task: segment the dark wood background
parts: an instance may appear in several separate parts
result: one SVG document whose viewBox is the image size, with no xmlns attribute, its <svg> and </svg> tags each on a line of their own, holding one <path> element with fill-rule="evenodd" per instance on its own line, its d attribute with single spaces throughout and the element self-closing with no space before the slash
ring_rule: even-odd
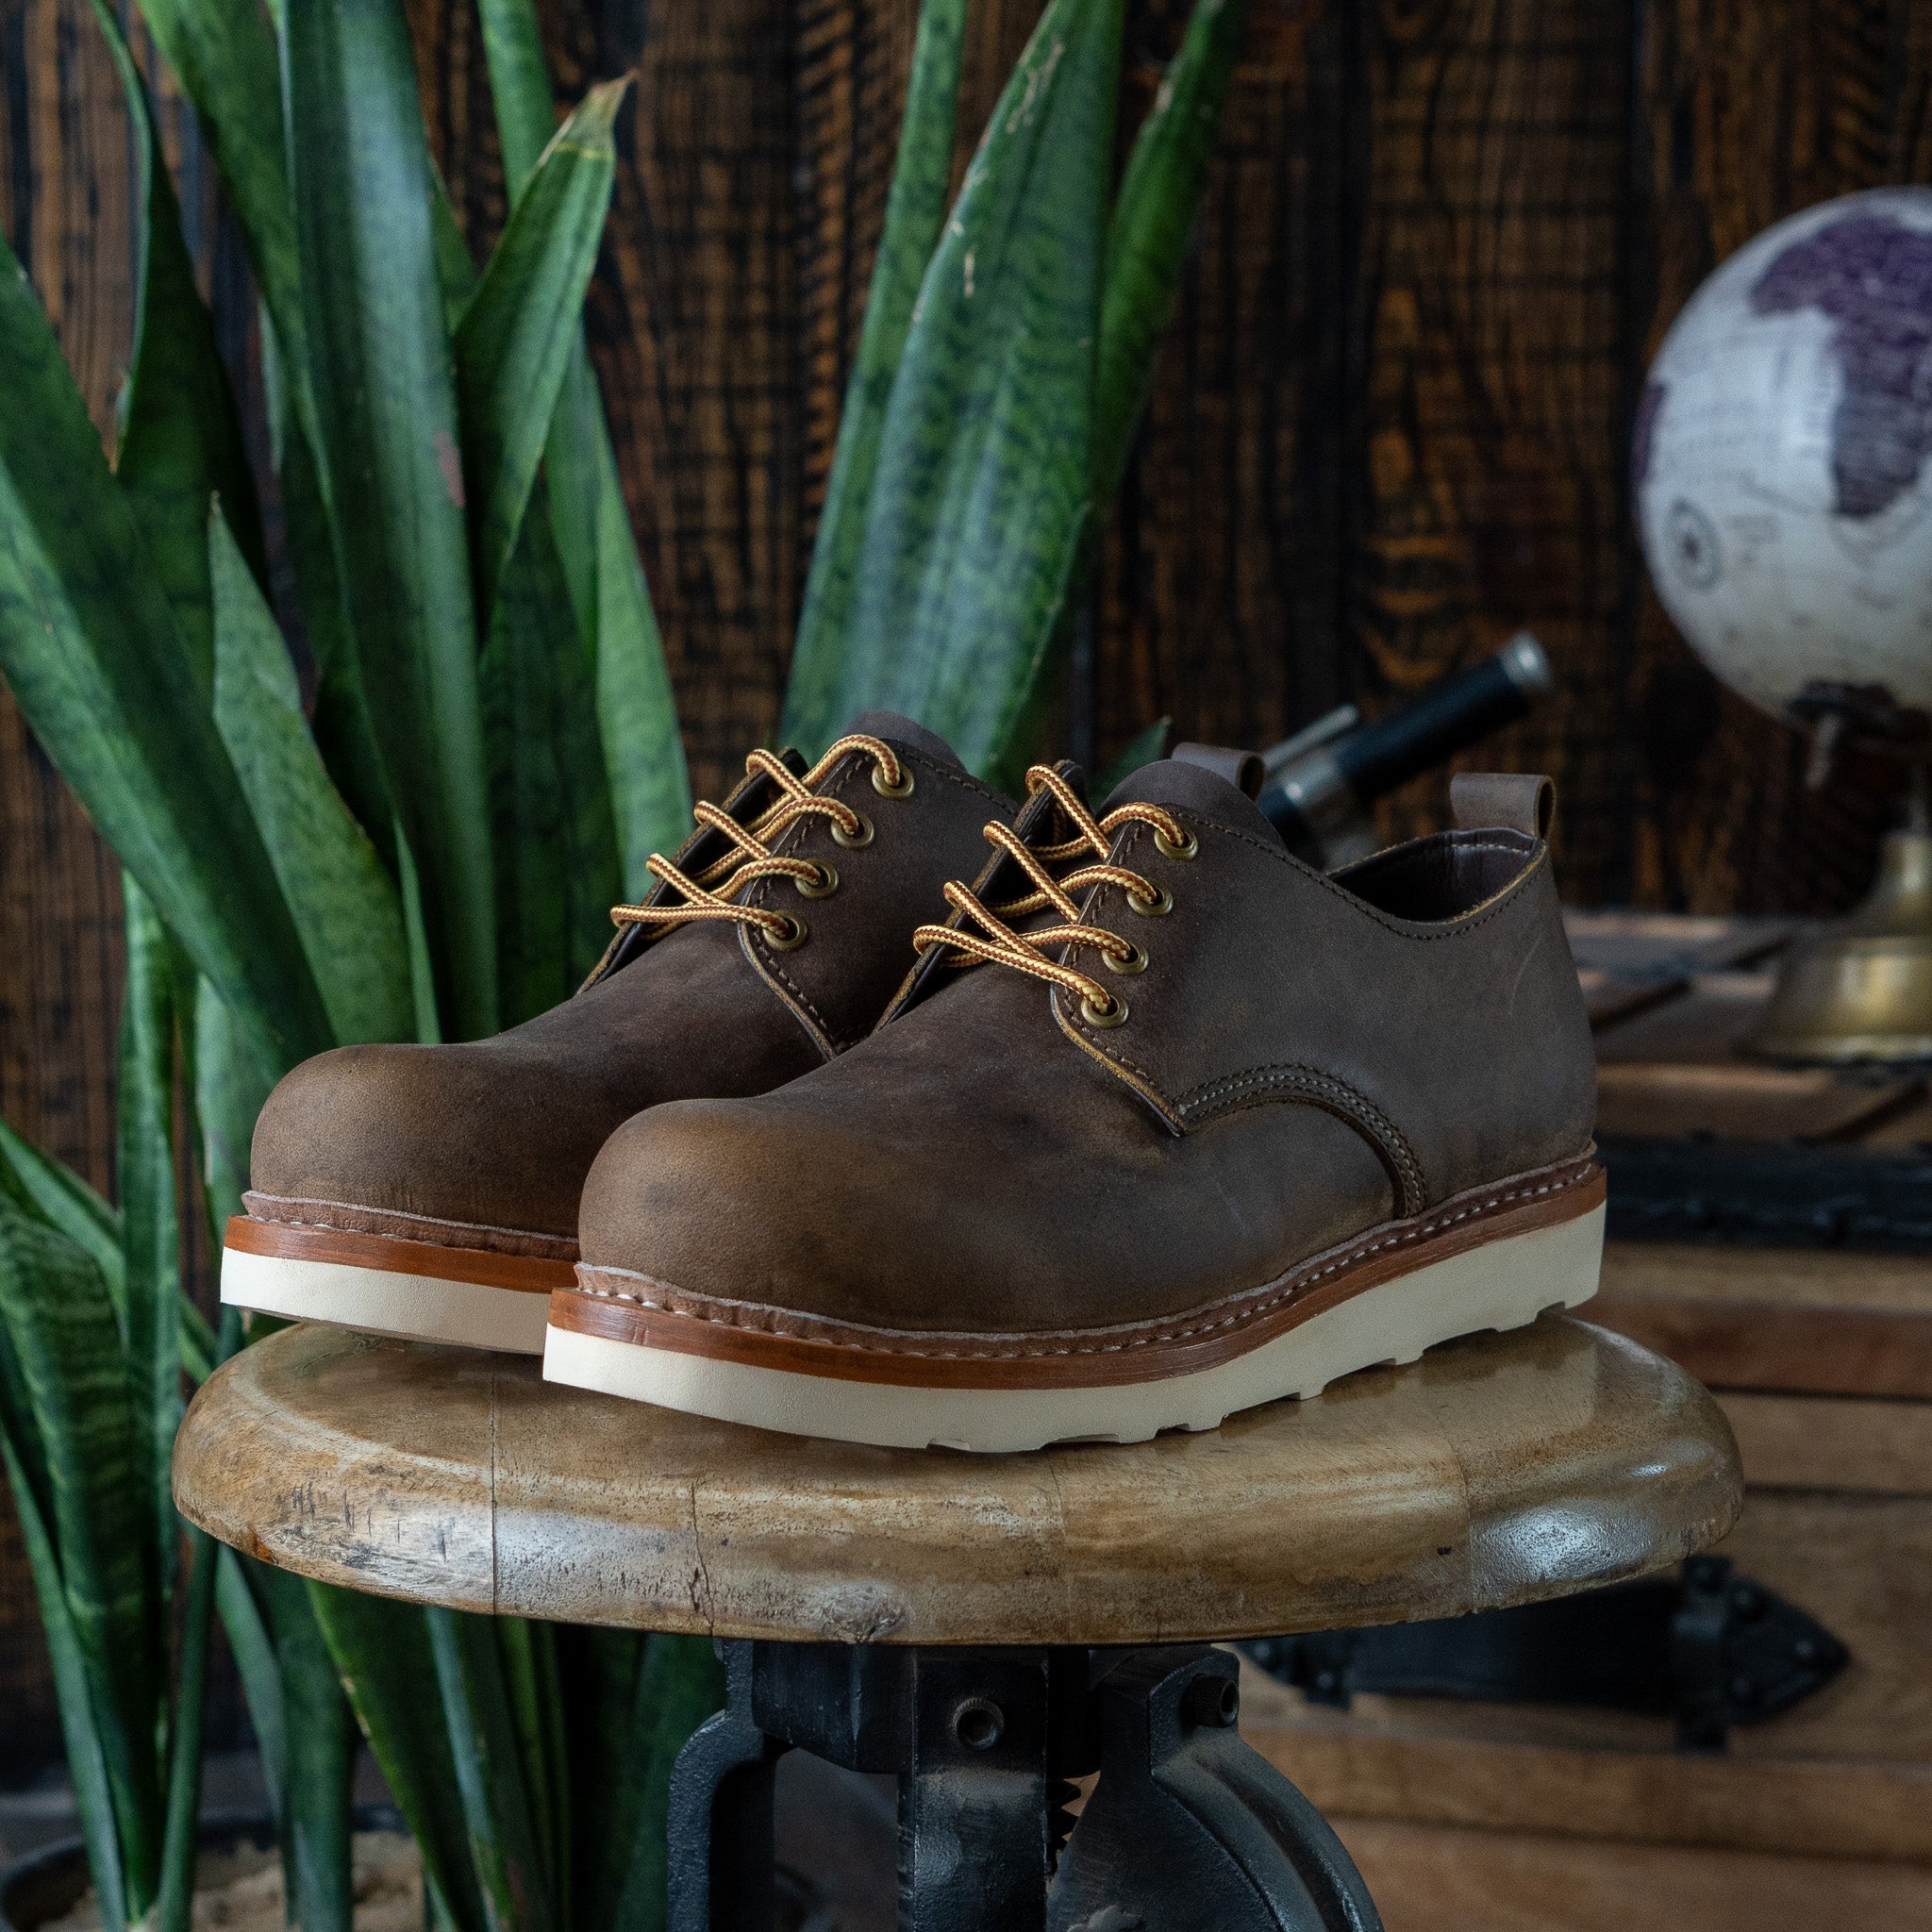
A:
<svg viewBox="0 0 1932 1932">
<path fill-rule="evenodd" d="M 1711 265 L 1784 212 L 1860 187 L 1932 179 L 1932 4 L 1896 0 L 1257 0 L 1195 259 L 1094 595 L 1093 622 L 1059 716 L 1070 750 L 1095 762 L 1162 713 L 1187 736 L 1262 745 L 1347 696 L 1377 706 L 1534 626 L 1558 667 L 1562 695 L 1489 755 L 1559 778 L 1562 879 L 1574 899 L 1713 909 L 1832 909 L 1857 894 L 1890 805 L 1882 775 L 1855 767 L 1806 798 L 1793 737 L 1719 691 L 1674 637 L 1646 584 L 1625 503 L 1627 429 L 1643 366 L 1678 307 Z M 712 794 L 776 721 L 791 636 L 891 160 L 916 0 L 548 0 L 544 21 L 560 97 L 634 68 L 610 236 L 591 304 L 592 340 L 680 700 L 695 785 Z M 0 696 L 0 1111 L 105 1188 L 111 1185 L 117 873 Z M 129 351 L 133 262 L 128 135 L 115 78 L 83 0 L 0 0 L 0 220 L 42 293 L 105 435 Z M 471 0 L 410 0 L 433 140 L 472 240 L 486 246 L 503 218 L 503 187 Z M 252 296 L 191 120 L 161 76 L 164 128 L 224 339 L 250 388 Z M 0 1528 L 0 1783 L 14 1741 L 51 1737 L 23 1568 L 10 1524 Z M 1032 0 L 975 0 L 970 32 L 961 159 L 1034 18 Z M 1143 106 L 1178 29 L 1179 0 L 1136 0 L 1128 88 Z M 1384 808 L 1391 835 L 1433 820 L 1440 780 Z"/>
</svg>

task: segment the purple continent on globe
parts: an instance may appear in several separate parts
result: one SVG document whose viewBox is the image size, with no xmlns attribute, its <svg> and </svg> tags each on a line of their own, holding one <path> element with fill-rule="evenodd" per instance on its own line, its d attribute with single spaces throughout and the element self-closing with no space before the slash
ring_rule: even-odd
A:
<svg viewBox="0 0 1932 1932">
<path fill-rule="evenodd" d="M 1845 383 L 1833 421 L 1833 463 L 1837 513 L 1856 519 L 1880 514 L 1915 483 L 1932 446 L 1932 232 L 1912 229 L 1885 214 L 1860 213 L 1841 217 L 1778 253 L 1750 293 L 1754 311 L 1770 316 L 1816 308 L 1837 325 L 1832 341 Z"/>
</svg>

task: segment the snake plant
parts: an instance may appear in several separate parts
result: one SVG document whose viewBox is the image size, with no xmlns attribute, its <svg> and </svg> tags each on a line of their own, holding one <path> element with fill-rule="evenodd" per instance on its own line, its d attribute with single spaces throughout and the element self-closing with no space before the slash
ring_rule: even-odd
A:
<svg viewBox="0 0 1932 1932">
<path fill-rule="evenodd" d="M 110 461 L 23 270 L 0 240 L 0 675 L 124 867 L 128 970 L 120 1062 L 118 1208 L 0 1124 L 0 1447 L 26 1534 L 103 1924 L 179 1932 L 192 1897 L 204 1677 L 217 1618 L 239 1664 L 281 1829 L 292 1919 L 312 1932 L 349 1926 L 347 1790 L 358 1726 L 422 1845 L 430 1914 L 446 1932 L 646 1932 L 661 1924 L 668 1763 L 719 1690 L 707 1645 L 436 1612 L 305 1585 L 182 1531 L 168 1495 L 169 1451 L 185 1391 L 242 1338 L 208 1327 L 181 1281 L 177 1158 L 193 1158 L 214 1228 L 238 1208 L 254 1119 L 271 1084 L 300 1058 L 340 1042 L 478 1037 L 564 998 L 601 951 L 609 904 L 648 888 L 645 857 L 680 838 L 691 808 L 671 686 L 579 319 L 611 192 L 621 83 L 594 88 L 558 126 L 530 0 L 477 0 L 512 208 L 480 267 L 458 230 L 430 158 L 401 0 L 139 0 L 149 32 L 192 104 L 244 239 L 260 303 L 275 491 L 316 691 L 305 707 L 274 603 L 258 478 L 192 264 L 144 89 L 111 5 L 93 5 L 125 89 L 140 170 L 136 346 Z M 785 731 L 812 752 L 865 705 L 894 707 L 949 734 L 978 771 L 1024 763 L 1171 307 L 1239 32 L 1240 0 L 1203 0 L 1115 182 L 1123 0 L 1050 0 L 949 206 L 965 0 L 924 0 L 890 203 L 795 647 Z"/>
</svg>

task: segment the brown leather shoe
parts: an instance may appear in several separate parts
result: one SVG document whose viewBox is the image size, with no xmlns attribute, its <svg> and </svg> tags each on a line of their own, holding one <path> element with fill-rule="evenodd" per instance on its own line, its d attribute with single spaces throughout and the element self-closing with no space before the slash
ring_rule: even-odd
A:
<svg viewBox="0 0 1932 1932">
<path fill-rule="evenodd" d="M 1035 768 L 1029 806 L 975 890 L 948 886 L 954 922 L 921 933 L 928 954 L 882 1027 L 858 1049 L 772 1093 L 655 1108 L 612 1136 L 585 1183 L 576 1285 L 553 1295 L 545 1372 L 550 1378 L 764 1427 L 885 1444 L 1016 1450 L 1070 1439 L 1140 1441 L 1168 1427 L 1211 1428 L 1228 1414 L 1476 1329 L 1514 1326 L 1596 1290 L 1604 1182 L 1591 1158 L 1594 1057 L 1550 872 L 1547 780 L 1458 778 L 1456 829 L 1396 847 L 1329 877 L 1295 860 L 1242 792 L 1201 766 L 1165 760 L 1132 776 L 1096 823 L 1059 773 Z"/>
<path fill-rule="evenodd" d="M 1010 817 L 1012 804 L 970 776 L 941 739 L 894 714 L 868 713 L 808 772 L 799 755 L 755 752 L 725 807 L 699 806 L 697 830 L 674 859 L 649 861 L 660 883 L 642 906 L 614 909 L 620 931 L 596 973 L 577 995 L 526 1024 L 478 1043 L 342 1047 L 304 1063 L 278 1084 L 255 1129 L 247 1214 L 230 1221 L 225 1239 L 222 1297 L 242 1307 L 403 1335 L 527 1352 L 541 1350 L 548 1291 L 572 1281 L 581 1181 L 608 1134 L 641 1109 L 685 1097 L 754 1095 L 795 1078 L 865 1037 L 905 976 L 917 922 L 931 916 L 946 876 L 976 862 L 987 812 Z"/>
</svg>

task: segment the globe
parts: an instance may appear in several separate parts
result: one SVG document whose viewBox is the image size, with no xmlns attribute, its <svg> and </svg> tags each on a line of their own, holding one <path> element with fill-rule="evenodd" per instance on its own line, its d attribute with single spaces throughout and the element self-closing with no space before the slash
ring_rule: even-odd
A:
<svg viewBox="0 0 1932 1932">
<path fill-rule="evenodd" d="M 1803 719 L 1835 690 L 1862 687 L 1867 701 L 1932 713 L 1932 189 L 1875 189 L 1819 206 L 1775 225 L 1730 258 L 1704 282 L 1670 329 L 1651 370 L 1634 427 L 1633 483 L 1642 546 L 1662 602 L 1684 637 L 1718 677 L 1768 712 Z"/>
</svg>

